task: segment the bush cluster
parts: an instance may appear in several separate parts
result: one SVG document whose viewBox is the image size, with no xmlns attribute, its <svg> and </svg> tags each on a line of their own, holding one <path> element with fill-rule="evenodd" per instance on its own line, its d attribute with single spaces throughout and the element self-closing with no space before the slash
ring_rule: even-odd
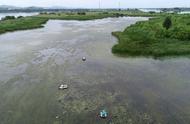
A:
<svg viewBox="0 0 190 124">
<path fill-rule="evenodd" d="M 167 17 L 163 17 L 153 18 L 148 21 L 137 22 L 136 24 L 132 25 L 124 30 L 124 32 L 116 32 L 112 34 L 117 37 L 119 41 L 119 43 L 113 46 L 112 51 L 113 53 L 122 54 L 132 55 L 137 56 L 141 55 L 150 56 L 157 56 L 180 55 L 185 55 L 190 54 L 190 26 L 189 24 L 190 20 L 190 16 L 184 15 L 175 15 L 169 18 Z"/>
<path fill-rule="evenodd" d="M 84 12 L 79 12 L 76 14 L 81 15 L 86 15 L 86 13 Z"/>
<path fill-rule="evenodd" d="M 5 17 L 0 20 L 7 20 L 16 19 L 15 16 L 5 16 Z"/>
<path fill-rule="evenodd" d="M 127 30 L 132 37 L 134 34 L 138 34 L 139 35 L 135 35 L 140 39 L 143 39 L 149 41 L 158 38 L 158 39 L 163 38 L 168 38 L 182 40 L 190 40 L 190 28 L 189 21 L 190 23 L 190 18 L 177 17 L 173 16 L 175 17 L 169 17 L 156 19 L 152 19 L 147 22 L 138 22 L 134 27 L 134 29 L 132 28 L 133 26 L 127 29 Z M 134 32 L 132 33 L 129 32 Z M 186 22 L 188 23 L 185 23 Z M 147 38 L 148 37 L 150 38 Z"/>
</svg>

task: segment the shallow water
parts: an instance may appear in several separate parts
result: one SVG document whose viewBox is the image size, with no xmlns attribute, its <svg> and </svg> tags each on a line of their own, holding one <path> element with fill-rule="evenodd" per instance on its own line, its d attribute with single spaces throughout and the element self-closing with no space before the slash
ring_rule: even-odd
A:
<svg viewBox="0 0 190 124">
<path fill-rule="evenodd" d="M 147 20 L 147 18 L 135 17 L 127 17 L 123 18 L 112 18 L 90 21 L 61 21 L 51 20 L 44 26 L 46 28 L 8 33 L 0 36 L 0 119 L 2 124 L 82 124 L 152 124 L 190 124 L 190 67 L 190 59 L 186 58 L 172 58 L 157 60 L 150 58 L 123 58 L 115 56 L 111 53 L 111 47 L 118 41 L 110 35 L 112 31 L 122 31 L 126 27 L 138 21 Z M 105 108 L 109 113 L 109 117 L 103 120 L 98 117 L 98 112 Z M 61 82 L 68 84 L 69 89 L 59 92 L 58 87 Z M 81 60 L 84 55 L 88 59 L 84 62 Z"/>
</svg>

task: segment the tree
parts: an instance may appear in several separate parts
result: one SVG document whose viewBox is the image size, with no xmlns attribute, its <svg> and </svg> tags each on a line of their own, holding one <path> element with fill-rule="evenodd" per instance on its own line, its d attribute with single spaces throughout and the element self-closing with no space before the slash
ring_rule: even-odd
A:
<svg viewBox="0 0 190 124">
<path fill-rule="evenodd" d="M 153 11 L 149 11 L 150 14 L 155 14 L 157 12 Z"/>
<path fill-rule="evenodd" d="M 3 20 L 8 20 L 15 19 L 15 16 L 7 16 L 3 18 L 1 19 Z"/>
<path fill-rule="evenodd" d="M 84 12 L 79 12 L 76 14 L 81 15 L 86 15 L 86 13 Z"/>
<path fill-rule="evenodd" d="M 172 25 L 172 21 L 170 17 L 166 17 L 163 23 L 163 27 L 167 29 L 168 30 Z"/>
<path fill-rule="evenodd" d="M 17 17 L 18 19 L 23 18 L 23 16 L 19 16 Z"/>
</svg>

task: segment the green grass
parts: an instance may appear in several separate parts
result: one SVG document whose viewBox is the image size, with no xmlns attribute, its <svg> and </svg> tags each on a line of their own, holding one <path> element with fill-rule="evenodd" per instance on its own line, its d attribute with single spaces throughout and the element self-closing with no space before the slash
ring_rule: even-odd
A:
<svg viewBox="0 0 190 124">
<path fill-rule="evenodd" d="M 87 20 L 100 19 L 110 17 L 118 17 L 119 14 L 125 16 L 139 16 L 148 17 L 164 15 L 165 14 L 155 13 L 153 14 L 144 12 L 137 10 L 125 10 L 123 11 L 104 11 L 90 12 L 86 12 L 86 15 L 79 15 L 76 13 L 75 12 L 71 13 L 72 12 L 68 13 L 62 13 L 64 12 L 56 13 L 46 13 L 38 15 L 38 17 L 52 19 L 70 20 Z"/>
<path fill-rule="evenodd" d="M 118 40 L 118 44 L 114 45 L 112 49 L 112 52 L 119 55 L 136 56 L 151 56 L 156 57 L 167 56 L 188 55 L 190 54 L 190 23 L 189 25 L 190 20 L 190 16 L 188 15 L 169 15 L 171 16 L 173 25 L 172 26 L 169 30 L 164 29 L 162 25 L 162 24 L 166 16 L 162 16 L 155 18 L 150 19 L 149 21 L 139 22 L 127 28 L 122 32 L 113 32 L 113 35 L 117 37 L 119 41 Z"/>
<path fill-rule="evenodd" d="M 44 18 L 28 17 L 24 17 L 26 18 L 14 19 L 2 21 L 0 21 L 0 34 L 13 31 L 19 30 L 23 30 L 30 29 L 39 28 L 43 27 L 43 23 L 44 24 L 49 20 Z"/>
<path fill-rule="evenodd" d="M 38 15 L 37 17 L 49 19 L 53 19 L 68 20 L 87 20 L 100 19 L 110 17 L 117 17 L 117 15 L 113 13 L 107 13 L 91 12 L 87 12 L 86 15 L 79 15 L 76 13 L 58 13 L 42 14 Z"/>
</svg>

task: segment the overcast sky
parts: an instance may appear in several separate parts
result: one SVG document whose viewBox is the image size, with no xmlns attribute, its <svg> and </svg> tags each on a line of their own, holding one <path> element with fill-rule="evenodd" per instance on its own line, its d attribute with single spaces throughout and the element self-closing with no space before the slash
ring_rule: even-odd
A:
<svg viewBox="0 0 190 124">
<path fill-rule="evenodd" d="M 165 7 L 190 7 L 190 0 L 100 0 L 101 2 L 101 8 L 118 8 L 120 2 L 122 8 L 146 8 Z M 44 7 L 59 6 L 67 7 L 82 8 L 98 8 L 99 6 L 99 0 L 0 0 L 0 5 L 6 5 L 23 6 L 21 7 L 30 6 L 40 6 Z"/>
</svg>

